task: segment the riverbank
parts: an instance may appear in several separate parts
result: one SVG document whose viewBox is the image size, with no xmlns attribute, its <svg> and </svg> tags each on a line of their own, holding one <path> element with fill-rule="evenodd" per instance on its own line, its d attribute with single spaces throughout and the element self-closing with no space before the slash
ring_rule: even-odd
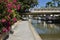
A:
<svg viewBox="0 0 60 40">
<path fill-rule="evenodd" d="M 60 40 L 60 34 L 40 34 L 41 38 L 44 40 Z"/>
</svg>

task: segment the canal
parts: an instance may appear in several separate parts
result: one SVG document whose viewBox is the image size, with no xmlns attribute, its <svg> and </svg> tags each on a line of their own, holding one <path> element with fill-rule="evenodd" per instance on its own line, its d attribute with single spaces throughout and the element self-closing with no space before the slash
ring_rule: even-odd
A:
<svg viewBox="0 0 60 40">
<path fill-rule="evenodd" d="M 31 23 L 39 34 L 40 36 L 43 40 L 60 40 L 60 24 L 48 23 L 45 22 L 47 21 L 44 21 L 32 19 Z"/>
</svg>

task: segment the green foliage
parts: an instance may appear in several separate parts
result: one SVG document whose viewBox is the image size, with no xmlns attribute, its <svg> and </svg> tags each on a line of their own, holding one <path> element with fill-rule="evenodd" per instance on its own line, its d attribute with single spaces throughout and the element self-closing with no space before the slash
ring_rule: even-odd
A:
<svg viewBox="0 0 60 40">
<path fill-rule="evenodd" d="M 47 2 L 46 5 L 46 7 L 53 7 L 52 3 L 53 4 L 54 3 L 50 2 Z"/>
<path fill-rule="evenodd" d="M 19 1 L 21 5 L 21 9 L 20 12 L 24 12 L 25 10 L 35 6 L 38 4 L 37 0 L 17 0 Z"/>
<path fill-rule="evenodd" d="M 51 2 L 47 2 L 46 5 L 46 7 L 60 7 L 60 0 L 52 0 Z"/>
<path fill-rule="evenodd" d="M 0 22 L 0 33 L 1 31 L 3 26 Z"/>
</svg>

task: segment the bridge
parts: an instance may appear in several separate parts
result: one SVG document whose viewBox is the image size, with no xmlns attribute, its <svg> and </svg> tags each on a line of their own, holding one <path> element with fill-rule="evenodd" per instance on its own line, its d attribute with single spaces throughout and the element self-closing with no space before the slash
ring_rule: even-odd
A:
<svg viewBox="0 0 60 40">
<path fill-rule="evenodd" d="M 30 18 L 35 17 L 48 17 L 46 16 L 51 17 L 53 17 L 58 16 L 59 18 L 60 14 L 60 8 L 39 8 L 41 9 L 36 8 L 36 9 L 33 8 L 29 10 L 31 12 L 25 13 L 20 14 L 23 16 L 21 17 L 30 17 L 28 18 L 32 17 Z"/>
<path fill-rule="evenodd" d="M 27 13 L 22 13 L 25 15 L 35 15 L 46 14 L 60 14 L 60 8 L 39 8 L 41 9 L 36 8 L 32 8 L 28 10 L 31 12 Z"/>
</svg>

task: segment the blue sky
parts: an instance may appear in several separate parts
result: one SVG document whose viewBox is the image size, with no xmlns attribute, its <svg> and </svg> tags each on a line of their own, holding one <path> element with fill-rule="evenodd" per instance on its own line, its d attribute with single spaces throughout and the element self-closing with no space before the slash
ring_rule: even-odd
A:
<svg viewBox="0 0 60 40">
<path fill-rule="evenodd" d="M 38 0 L 38 4 L 37 7 L 39 8 L 43 6 L 45 6 L 46 2 L 50 1 L 52 0 Z"/>
</svg>

